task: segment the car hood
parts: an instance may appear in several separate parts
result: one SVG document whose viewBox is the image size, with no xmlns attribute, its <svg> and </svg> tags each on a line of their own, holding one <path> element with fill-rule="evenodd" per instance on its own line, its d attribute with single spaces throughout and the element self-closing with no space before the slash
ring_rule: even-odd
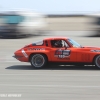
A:
<svg viewBox="0 0 100 100">
<path fill-rule="evenodd" d="M 83 49 L 87 51 L 88 50 L 92 52 L 100 52 L 100 47 L 96 47 L 86 46 L 82 48 L 85 48 Z"/>
<path fill-rule="evenodd" d="M 96 47 L 86 46 L 83 48 L 95 49 L 100 49 L 100 47 Z"/>
</svg>

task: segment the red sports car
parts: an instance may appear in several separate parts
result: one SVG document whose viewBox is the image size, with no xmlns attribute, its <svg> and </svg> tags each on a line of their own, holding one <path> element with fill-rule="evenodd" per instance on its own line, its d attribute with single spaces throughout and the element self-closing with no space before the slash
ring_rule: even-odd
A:
<svg viewBox="0 0 100 100">
<path fill-rule="evenodd" d="M 13 57 L 14 57 L 18 60 L 24 62 L 30 62 L 33 67 L 36 68 L 41 68 L 45 66 L 45 65 L 49 63 L 64 64 L 68 64 L 75 65 L 73 64 L 90 65 L 94 65 L 98 67 L 99 69 L 100 67 L 100 48 L 98 47 L 94 47 L 82 46 L 76 42 L 72 39 L 64 37 L 60 37 L 56 38 L 55 37 L 53 38 L 47 38 L 30 44 L 20 49 L 15 52 Z"/>
</svg>

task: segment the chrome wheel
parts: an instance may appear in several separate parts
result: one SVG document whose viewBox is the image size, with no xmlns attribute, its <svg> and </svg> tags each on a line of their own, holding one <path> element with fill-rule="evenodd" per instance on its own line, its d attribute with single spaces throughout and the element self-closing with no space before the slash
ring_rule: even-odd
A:
<svg viewBox="0 0 100 100">
<path fill-rule="evenodd" d="M 31 61 L 31 65 L 35 67 L 36 68 L 40 68 L 44 66 L 46 62 L 46 60 L 44 56 L 40 54 L 36 54 L 32 56 Z"/>
<path fill-rule="evenodd" d="M 95 64 L 99 69 L 100 67 L 100 55 L 96 57 L 95 60 Z"/>
</svg>

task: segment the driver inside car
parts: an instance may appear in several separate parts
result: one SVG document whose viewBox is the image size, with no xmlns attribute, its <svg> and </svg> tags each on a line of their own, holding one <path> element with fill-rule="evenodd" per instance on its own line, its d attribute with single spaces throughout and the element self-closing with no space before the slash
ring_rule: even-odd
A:
<svg viewBox="0 0 100 100">
<path fill-rule="evenodd" d="M 53 41 L 53 47 L 63 47 L 62 42 L 61 40 L 55 40 L 57 41 Z"/>
</svg>

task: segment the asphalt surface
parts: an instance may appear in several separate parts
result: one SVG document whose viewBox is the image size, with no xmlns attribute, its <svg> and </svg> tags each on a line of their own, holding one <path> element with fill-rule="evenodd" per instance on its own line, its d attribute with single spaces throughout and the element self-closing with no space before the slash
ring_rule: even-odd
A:
<svg viewBox="0 0 100 100">
<path fill-rule="evenodd" d="M 46 66 L 46 68 L 37 70 L 32 68 L 29 63 L 24 63 L 20 62 L 13 58 L 12 59 L 13 53 L 14 51 L 34 41 L 42 39 L 45 37 L 62 36 L 70 37 L 78 42 L 82 45 L 91 46 L 100 46 L 100 38 L 98 37 L 89 37 L 81 36 L 88 33 L 84 32 L 80 33 L 81 34 L 80 36 L 78 32 L 74 32 L 74 34 L 67 32 L 66 33 L 62 32 L 57 34 L 57 32 L 56 32 L 51 33 L 51 34 L 43 36 L 37 36 L 29 38 L 19 39 L 0 39 L 0 100 L 100 100 L 100 70 L 99 70 L 93 66 L 53 66 L 55 65 L 50 66 Z"/>
</svg>

